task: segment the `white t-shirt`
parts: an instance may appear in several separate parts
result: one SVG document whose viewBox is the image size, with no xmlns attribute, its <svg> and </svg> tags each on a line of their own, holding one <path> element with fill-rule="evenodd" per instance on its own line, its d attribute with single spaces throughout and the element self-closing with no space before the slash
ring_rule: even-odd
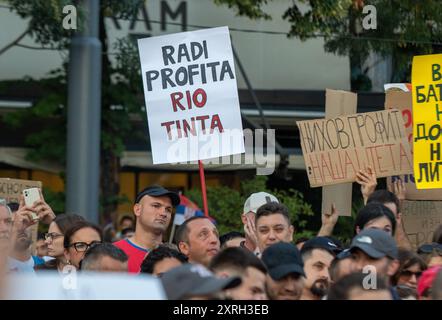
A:
<svg viewBox="0 0 442 320">
<path fill-rule="evenodd" d="M 34 268 L 35 264 L 34 260 L 31 255 L 29 260 L 23 262 L 23 261 L 18 260 L 11 257 L 8 258 L 8 268 L 9 272 L 17 272 L 21 273 L 24 272 L 28 272 L 35 273 Z"/>
</svg>

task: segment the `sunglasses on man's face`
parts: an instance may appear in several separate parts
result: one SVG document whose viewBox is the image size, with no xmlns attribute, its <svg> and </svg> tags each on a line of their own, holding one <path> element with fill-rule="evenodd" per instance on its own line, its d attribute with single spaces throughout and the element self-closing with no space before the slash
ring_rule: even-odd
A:
<svg viewBox="0 0 442 320">
<path fill-rule="evenodd" d="M 421 254 L 421 253 L 428 254 L 433 253 L 431 252 L 435 251 L 440 255 L 442 256 L 442 244 L 434 243 L 430 244 L 425 244 L 419 247 L 418 249 L 418 253 Z"/>
</svg>

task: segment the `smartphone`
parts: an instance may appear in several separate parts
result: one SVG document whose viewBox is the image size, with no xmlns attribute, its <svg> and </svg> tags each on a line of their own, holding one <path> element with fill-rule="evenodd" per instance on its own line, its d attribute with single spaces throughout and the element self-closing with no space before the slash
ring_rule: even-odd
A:
<svg viewBox="0 0 442 320">
<path fill-rule="evenodd" d="M 23 192 L 24 197 L 25 205 L 29 207 L 32 207 L 35 201 L 41 200 L 39 190 L 38 188 L 30 188 L 28 189 L 24 189 Z M 39 219 L 37 215 L 38 214 L 32 213 L 33 220 L 35 221 Z"/>
</svg>

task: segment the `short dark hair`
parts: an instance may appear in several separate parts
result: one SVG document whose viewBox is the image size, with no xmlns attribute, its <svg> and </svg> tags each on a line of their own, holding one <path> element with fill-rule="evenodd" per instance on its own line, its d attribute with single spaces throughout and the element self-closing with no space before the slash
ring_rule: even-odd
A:
<svg viewBox="0 0 442 320">
<path fill-rule="evenodd" d="M 159 245 L 156 249 L 152 250 L 146 257 L 141 264 L 140 273 L 145 273 L 152 274 L 156 264 L 164 259 L 169 258 L 174 258 L 183 263 L 187 263 L 188 260 L 186 256 L 177 250 L 173 249 L 166 245 Z"/>
<path fill-rule="evenodd" d="M 37 237 L 37 241 L 41 240 L 45 240 L 45 236 L 44 233 L 38 232 Z"/>
<path fill-rule="evenodd" d="M 238 238 L 245 238 L 245 235 L 242 233 L 236 231 L 233 231 L 226 233 L 220 236 L 219 238 L 221 247 L 227 242 L 233 239 Z"/>
<path fill-rule="evenodd" d="M 358 289 L 365 290 L 363 286 L 364 280 L 368 275 L 361 272 L 349 274 L 343 277 L 330 287 L 327 297 L 328 300 L 348 300 L 350 292 L 354 289 Z M 376 283 L 377 285 L 375 290 L 388 290 L 386 278 L 376 274 Z M 368 290 L 373 290 L 372 288 Z"/>
<path fill-rule="evenodd" d="M 382 204 L 393 203 L 396 205 L 397 211 L 399 214 L 400 210 L 400 201 L 396 195 L 394 193 L 384 189 L 374 191 L 367 199 L 367 204 L 374 202 L 377 202 Z"/>
<path fill-rule="evenodd" d="M 7 205 L 11 211 L 12 212 L 14 213 L 15 212 L 19 209 L 19 203 L 15 202 L 11 202 L 7 203 Z"/>
<path fill-rule="evenodd" d="M 396 225 L 396 218 L 391 210 L 381 203 L 377 202 L 370 202 L 360 210 L 355 220 L 355 225 L 354 229 L 356 235 L 356 229 L 358 226 L 360 230 L 364 229 L 365 225 L 369 222 L 378 218 L 385 217 L 391 222 L 392 228 L 392 234 L 395 235 Z"/>
<path fill-rule="evenodd" d="M 57 226 L 59 228 L 63 235 L 65 235 L 67 230 L 73 225 L 77 222 L 81 221 L 85 221 L 85 220 L 82 216 L 75 214 L 58 214 L 53 221 Z"/>
<path fill-rule="evenodd" d="M 121 236 L 124 237 L 125 237 L 127 233 L 131 232 L 135 232 L 134 228 L 128 227 L 129 228 L 122 229 L 121 232 Z"/>
<path fill-rule="evenodd" d="M 175 242 L 177 246 L 178 246 L 180 242 L 186 242 L 188 241 L 188 237 L 189 231 L 188 224 L 193 221 L 200 219 L 208 219 L 207 217 L 203 216 L 195 216 L 186 220 L 177 228 L 175 236 Z"/>
<path fill-rule="evenodd" d="M 288 208 L 284 205 L 280 203 L 276 202 L 270 202 L 265 204 L 258 208 L 258 209 L 255 216 L 255 223 L 257 223 L 259 219 L 263 216 L 267 216 L 275 214 L 280 214 L 285 218 L 289 225 L 291 225 Z"/>
<path fill-rule="evenodd" d="M 99 235 L 101 242 L 103 239 L 103 235 L 102 231 L 100 227 L 87 221 L 83 220 L 84 221 L 77 221 L 73 224 L 71 226 L 65 233 L 64 236 L 64 248 L 68 249 L 71 244 L 71 240 L 74 234 L 78 231 L 85 228 L 90 228 L 95 230 Z"/>
<path fill-rule="evenodd" d="M 251 252 L 245 248 L 237 247 L 232 247 L 221 250 L 216 256 L 214 256 L 210 263 L 209 269 L 215 272 L 222 269 L 226 268 L 235 270 L 239 274 L 244 274 L 244 273 L 248 267 L 254 268 L 266 274 L 267 270 L 265 266 L 262 261 Z"/>
<path fill-rule="evenodd" d="M 109 257 L 120 262 L 124 263 L 128 261 L 128 257 L 124 251 L 110 243 L 103 243 L 92 246 L 89 250 L 87 250 L 81 262 L 81 270 L 87 270 L 100 259 L 103 257 Z"/>
<path fill-rule="evenodd" d="M 301 250 L 301 256 L 304 263 L 311 257 L 313 251 L 316 250 L 321 250 L 328 253 L 334 257 L 335 257 L 335 254 L 332 252 L 324 248 L 318 247 L 310 247 L 306 249 L 305 250 L 304 247 Z"/>
<path fill-rule="evenodd" d="M 301 237 L 299 238 L 295 241 L 295 243 L 296 245 L 302 243 L 303 243 L 311 239 L 312 238 L 306 237 Z"/>
<path fill-rule="evenodd" d="M 435 231 L 434 230 L 433 238 L 432 242 L 442 244 L 442 225 L 441 223 Z"/>
<path fill-rule="evenodd" d="M 416 252 L 409 250 L 404 249 L 399 247 L 398 252 L 399 267 L 396 273 L 391 277 L 391 281 L 393 285 L 397 285 L 397 283 L 400 277 L 401 273 L 407 269 L 408 268 L 416 264 L 418 264 L 421 270 L 423 271 L 427 269 L 427 266 L 425 262 Z"/>
<path fill-rule="evenodd" d="M 128 215 L 125 215 L 121 217 L 119 221 L 119 225 L 121 225 L 122 224 L 124 220 L 129 220 L 133 223 L 135 223 L 135 221 L 133 217 Z"/>
</svg>

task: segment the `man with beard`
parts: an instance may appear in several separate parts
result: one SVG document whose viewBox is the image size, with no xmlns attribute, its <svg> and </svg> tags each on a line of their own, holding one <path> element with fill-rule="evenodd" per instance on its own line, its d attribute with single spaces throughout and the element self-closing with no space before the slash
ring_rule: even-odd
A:
<svg viewBox="0 0 442 320">
<path fill-rule="evenodd" d="M 330 239 L 326 237 L 316 237 L 306 241 L 302 249 L 301 253 L 304 264 L 304 269 L 306 277 L 305 285 L 302 293 L 301 300 L 320 300 L 326 295 L 330 285 L 330 280 L 329 267 L 337 252 L 341 249 Z"/>
<path fill-rule="evenodd" d="M 9 256 L 8 263 L 10 272 L 34 272 L 34 267 L 46 263 L 43 259 L 37 256 L 31 256 L 31 250 L 32 238 L 31 231 L 29 228 L 18 233 Z"/>
<path fill-rule="evenodd" d="M 121 240 L 113 244 L 123 250 L 129 258 L 128 263 L 128 271 L 131 273 L 139 273 L 141 264 L 148 253 L 162 243 L 163 235 L 167 230 L 171 219 L 173 208 L 177 206 L 180 202 L 180 198 L 177 194 L 157 185 L 145 188 L 137 195 L 133 209 L 134 214 L 136 218 L 135 233 L 133 237 Z"/>
<path fill-rule="evenodd" d="M 16 203 L 8 204 L 13 212 L 12 211 L 13 222 L 11 236 L 11 246 L 8 261 L 8 266 L 9 272 L 34 272 L 34 267 L 46 263 L 43 259 L 37 256 L 32 256 L 31 252 L 32 236 L 32 232 L 29 227 L 34 224 L 33 214 L 39 214 L 39 220 L 46 223 L 52 220 L 55 216 L 52 210 L 47 203 L 42 200 L 35 203 L 33 207 L 29 207 L 25 206 L 24 199 L 21 199 L 18 208 Z"/>
<path fill-rule="evenodd" d="M 390 278 L 396 273 L 399 267 L 398 252 L 397 244 L 391 235 L 383 230 L 371 228 L 363 230 L 353 238 L 350 249 L 353 258 L 354 270 L 365 272 L 369 275 L 374 273 L 385 278 L 390 288 L 390 290 L 394 300 L 401 300 L 395 288 L 391 286 Z"/>
</svg>

